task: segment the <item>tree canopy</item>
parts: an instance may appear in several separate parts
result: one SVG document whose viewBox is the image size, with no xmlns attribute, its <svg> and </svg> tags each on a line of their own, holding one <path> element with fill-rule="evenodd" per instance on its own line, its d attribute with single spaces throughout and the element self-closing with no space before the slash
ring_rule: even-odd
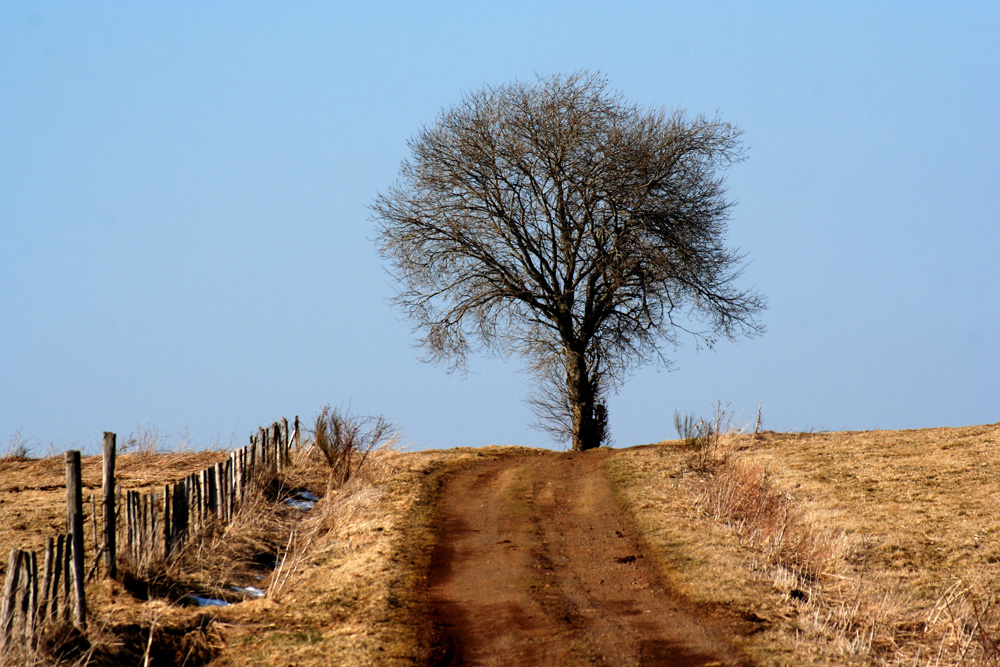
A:
<svg viewBox="0 0 1000 667">
<path fill-rule="evenodd" d="M 740 129 L 715 117 L 643 108 L 625 101 L 600 74 L 581 72 L 486 88 L 469 94 L 412 138 L 396 184 L 377 196 L 372 207 L 378 227 L 377 245 L 399 286 L 394 302 L 411 317 L 430 360 L 461 369 L 472 351 L 523 356 L 542 383 L 532 402 L 544 424 L 579 450 L 597 447 L 608 438 L 606 398 L 639 366 L 657 359 L 671 365 L 664 352 L 676 349 L 685 335 L 709 347 L 721 337 L 734 340 L 763 332 L 758 316 L 766 307 L 763 296 L 735 285 L 743 269 L 743 255 L 724 244 L 733 203 L 728 199 L 722 171 L 744 159 Z"/>
</svg>

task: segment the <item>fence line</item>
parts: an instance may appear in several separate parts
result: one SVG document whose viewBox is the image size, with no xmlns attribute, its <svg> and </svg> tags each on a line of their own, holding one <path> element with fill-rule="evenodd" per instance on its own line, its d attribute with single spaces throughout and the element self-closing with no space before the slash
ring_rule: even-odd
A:
<svg viewBox="0 0 1000 667">
<path fill-rule="evenodd" d="M 249 444 L 230 453 L 226 459 L 164 487 L 163 493 L 116 489 L 115 478 L 116 434 L 105 431 L 103 443 L 102 546 L 97 547 L 97 506 L 90 517 L 94 523 L 95 556 L 91 576 L 103 561 L 105 576 L 116 577 L 118 558 L 126 558 L 141 576 L 154 560 L 175 557 L 192 536 L 217 520 L 224 525 L 232 521 L 255 479 L 269 471 L 281 474 L 290 463 L 291 445 L 300 446 L 300 423 L 296 415 L 291 433 L 287 418 L 250 436 Z M 52 623 L 72 620 L 82 631 L 86 631 L 86 609 L 84 561 L 84 524 L 79 450 L 66 452 L 67 514 L 68 532 L 47 539 L 42 568 L 39 572 L 37 554 L 32 550 L 12 549 L 0 599 L 0 656 L 36 649 L 40 629 Z"/>
</svg>

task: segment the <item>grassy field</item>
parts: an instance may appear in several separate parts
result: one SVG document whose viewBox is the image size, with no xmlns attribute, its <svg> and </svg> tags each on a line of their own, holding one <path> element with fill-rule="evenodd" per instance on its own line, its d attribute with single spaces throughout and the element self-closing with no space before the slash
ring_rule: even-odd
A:
<svg viewBox="0 0 1000 667">
<path fill-rule="evenodd" d="M 723 604 L 759 622 L 760 630 L 745 641 L 747 651 L 763 664 L 988 665 L 1000 663 L 1000 616 L 995 612 L 1000 575 L 1000 424 L 950 429 L 799 434 L 728 435 L 721 438 L 708 466 L 697 465 L 701 457 L 678 442 L 627 450 L 611 461 L 609 474 L 660 558 L 666 583 L 705 604 Z M 732 500 L 735 494 L 744 500 L 743 508 Z"/>
<path fill-rule="evenodd" d="M 741 616 L 753 628 L 740 647 L 760 665 L 998 665 L 996 595 L 1000 581 L 1000 424 L 952 429 L 851 433 L 725 435 L 699 446 L 677 441 L 619 450 L 608 461 L 607 474 L 620 502 L 644 533 L 666 586 L 698 603 Z M 147 652 L 155 664 L 220 665 L 420 665 L 428 649 L 421 595 L 434 538 L 435 500 L 442 475 L 455 467 L 505 456 L 545 453 L 511 446 L 419 452 L 380 451 L 342 488 L 332 488 L 323 458 L 302 451 L 284 478 L 272 480 L 232 526 L 194 539 L 180 560 L 156 571 L 159 595 L 137 595 L 135 582 L 90 582 L 93 650 L 76 652 L 65 664 L 141 664 Z M 62 458 L 26 459 L 0 458 L 0 556 L 14 547 L 38 548 L 64 525 L 65 505 Z M 119 481 L 129 489 L 161 486 L 222 458 L 219 452 L 160 454 L 148 451 L 119 457 Z M 187 590 L 207 594 L 252 582 L 268 590 L 268 597 L 214 609 L 177 605 Z M 308 489 L 322 498 L 308 515 L 281 505 L 282 489 Z M 84 459 L 85 497 L 100 487 L 99 457 Z"/>
</svg>

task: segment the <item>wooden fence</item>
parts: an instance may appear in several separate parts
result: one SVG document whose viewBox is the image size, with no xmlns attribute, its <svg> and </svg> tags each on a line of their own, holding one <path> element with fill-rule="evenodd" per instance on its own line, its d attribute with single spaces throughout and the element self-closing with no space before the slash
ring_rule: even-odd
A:
<svg viewBox="0 0 1000 667">
<path fill-rule="evenodd" d="M 300 430 L 297 416 L 291 432 L 286 418 L 250 437 L 250 444 L 230 453 L 227 459 L 163 488 L 163 493 L 142 493 L 115 487 L 115 433 L 104 433 L 102 506 L 103 540 L 99 548 L 96 503 L 92 512 L 95 558 L 88 576 L 84 571 L 84 531 L 80 451 L 66 452 L 67 508 L 68 533 L 48 538 L 41 571 L 35 551 L 12 549 L 0 600 L 0 657 L 35 648 L 40 630 L 49 623 L 71 620 L 80 630 L 87 630 L 85 583 L 96 572 L 103 559 L 105 576 L 116 577 L 118 558 L 126 559 L 141 576 L 155 559 L 168 559 L 178 554 L 192 536 L 213 522 L 231 523 L 255 479 L 269 471 L 281 473 L 290 462 L 291 446 L 299 446 Z"/>
</svg>

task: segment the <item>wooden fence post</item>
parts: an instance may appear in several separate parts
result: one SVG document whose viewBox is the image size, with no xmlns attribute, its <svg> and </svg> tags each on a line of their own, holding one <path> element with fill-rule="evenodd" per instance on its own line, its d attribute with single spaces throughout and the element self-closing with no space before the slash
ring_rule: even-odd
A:
<svg viewBox="0 0 1000 667">
<path fill-rule="evenodd" d="M 165 485 L 164 490 L 163 534 L 164 540 L 164 557 L 169 558 L 172 546 L 171 541 L 172 520 L 171 513 L 171 507 L 172 501 L 170 493 L 171 490 L 170 485 Z"/>
<path fill-rule="evenodd" d="M 35 648 L 37 635 L 38 595 L 38 574 L 37 555 L 35 550 L 26 552 L 27 560 L 26 567 L 28 571 L 27 588 L 25 595 L 26 599 L 21 607 L 26 610 L 25 623 L 25 645 L 31 649 Z"/>
<path fill-rule="evenodd" d="M 155 492 L 148 495 L 148 521 L 146 537 L 146 544 L 143 557 L 144 568 L 151 560 L 157 545 L 157 505 L 158 498 Z"/>
<path fill-rule="evenodd" d="M 92 568 L 92 573 L 96 571 L 96 567 L 100 560 L 101 556 L 101 548 L 98 525 L 99 526 L 97 506 L 95 496 L 92 492 L 90 498 L 92 526 L 93 543 L 94 553 L 94 565 Z"/>
<path fill-rule="evenodd" d="M 0 603 L 0 652 L 5 652 L 8 644 L 12 638 L 17 594 L 19 586 L 22 552 L 16 548 L 11 550 L 8 567 Z"/>
<path fill-rule="evenodd" d="M 136 513 L 137 511 L 137 502 L 139 493 L 135 491 L 126 491 L 125 495 L 126 501 L 125 506 L 126 528 L 126 547 L 133 562 L 138 562 L 139 544 L 138 525 Z"/>
<path fill-rule="evenodd" d="M 246 446 L 247 452 L 247 461 L 248 469 L 252 471 L 255 461 L 255 436 L 251 435 L 249 438 L 249 442 Z"/>
<path fill-rule="evenodd" d="M 193 473 L 190 477 L 190 481 L 193 491 L 193 502 L 195 509 L 194 513 L 197 529 L 199 530 L 204 527 L 205 519 L 203 511 L 203 489 L 201 483 L 201 476 L 197 473 Z"/>
<path fill-rule="evenodd" d="M 48 612 L 48 619 L 54 622 L 59 619 L 61 586 L 64 567 L 66 543 L 66 537 L 63 533 L 56 537 L 56 548 L 54 556 L 50 597 Z"/>
<path fill-rule="evenodd" d="M 282 449 L 282 439 L 278 422 L 273 422 L 271 429 L 271 437 L 272 445 L 274 449 L 275 463 L 277 473 L 282 474 L 284 467 L 284 463 Z"/>
<path fill-rule="evenodd" d="M 114 579 L 117 574 L 116 555 L 116 533 L 115 488 L 116 434 L 111 432 L 104 432 L 103 439 L 103 491 L 104 549 L 104 559 L 105 569 L 108 577 Z"/>
<path fill-rule="evenodd" d="M 182 480 L 173 485 L 173 494 L 172 519 L 173 525 L 171 531 L 171 549 L 177 548 L 178 550 L 185 544 L 188 525 L 189 514 L 187 503 L 187 499 L 186 480 Z"/>
<path fill-rule="evenodd" d="M 218 518 L 225 524 L 228 520 L 225 511 L 227 505 L 225 484 L 224 469 L 221 462 L 217 462 L 212 468 L 215 481 L 216 503 L 216 513 Z"/>
<path fill-rule="evenodd" d="M 234 467 L 232 459 L 227 459 L 224 464 L 227 480 L 228 506 L 227 510 L 229 523 L 233 520 L 236 508 L 235 499 L 235 488 Z"/>
<path fill-rule="evenodd" d="M 41 596 L 39 606 L 38 614 L 42 623 L 47 619 L 52 596 L 52 579 L 54 563 L 55 540 L 49 536 L 46 541 L 46 547 L 43 565 L 43 575 L 41 589 Z"/>
<path fill-rule="evenodd" d="M 63 559 L 61 564 L 63 585 L 62 596 L 62 604 L 61 619 L 65 621 L 70 620 L 72 609 L 71 601 L 73 596 L 72 581 L 72 541 L 70 533 L 66 533 L 63 537 L 64 546 Z"/>
<path fill-rule="evenodd" d="M 284 465 L 288 465 L 290 462 L 290 442 L 289 421 L 284 417 L 282 417 L 281 428 L 282 438 L 282 455 L 284 459 Z"/>
<path fill-rule="evenodd" d="M 232 490 L 234 501 L 238 500 L 240 491 L 238 469 L 238 453 L 235 451 L 229 453 L 228 465 L 232 468 Z"/>
<path fill-rule="evenodd" d="M 70 450 L 65 454 L 66 466 L 67 498 L 67 516 L 72 546 L 72 570 L 74 578 L 73 621 L 81 630 L 86 628 L 85 574 L 84 565 L 84 540 L 82 498 L 81 463 L 81 456 L 79 450 Z"/>
</svg>

